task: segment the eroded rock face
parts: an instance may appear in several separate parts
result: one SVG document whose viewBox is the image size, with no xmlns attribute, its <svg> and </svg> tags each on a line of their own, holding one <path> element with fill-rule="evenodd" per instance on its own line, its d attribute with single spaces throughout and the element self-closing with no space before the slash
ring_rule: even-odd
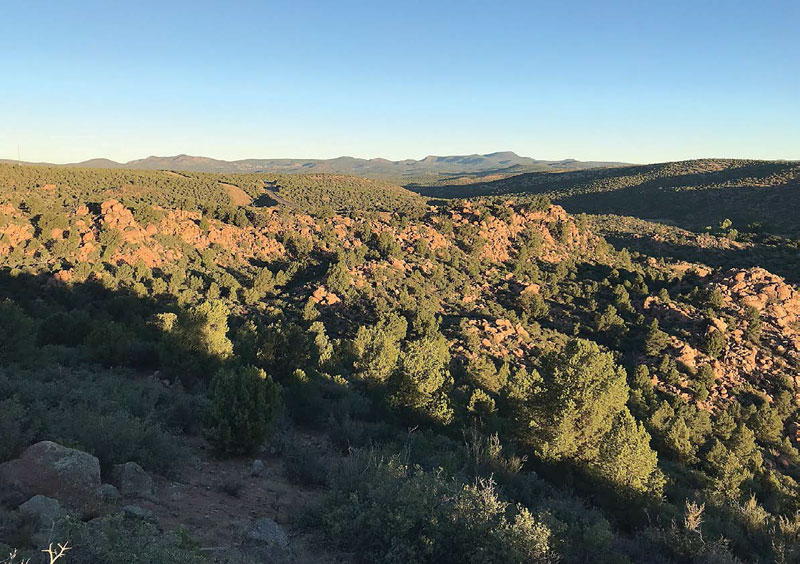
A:
<svg viewBox="0 0 800 564">
<path fill-rule="evenodd" d="M 0 465 L 0 480 L 5 490 L 23 498 L 18 504 L 37 495 L 53 498 L 63 504 L 79 511 L 84 511 L 95 503 L 97 489 L 100 485 L 100 466 L 97 458 L 87 453 L 66 447 L 50 441 L 42 441 L 31 446 L 23 452 L 19 458 Z"/>
</svg>

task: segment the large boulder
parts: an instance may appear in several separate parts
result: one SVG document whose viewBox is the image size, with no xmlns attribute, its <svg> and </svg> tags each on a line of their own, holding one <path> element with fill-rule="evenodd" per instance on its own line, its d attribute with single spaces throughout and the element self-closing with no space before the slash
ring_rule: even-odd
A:
<svg viewBox="0 0 800 564">
<path fill-rule="evenodd" d="M 17 505 L 33 496 L 41 495 L 56 499 L 63 505 L 81 511 L 89 509 L 96 503 L 96 492 L 100 484 L 100 466 L 97 458 L 87 453 L 66 447 L 50 441 L 42 441 L 31 446 L 23 452 L 20 458 L 0 464 L 0 484 L 7 502 Z"/>
<path fill-rule="evenodd" d="M 120 493 L 124 496 L 128 496 L 146 498 L 152 498 L 155 491 L 153 480 L 144 470 L 141 466 L 133 462 L 128 462 L 123 464 L 115 465 L 112 470 L 112 481 L 117 487 Z"/>
</svg>

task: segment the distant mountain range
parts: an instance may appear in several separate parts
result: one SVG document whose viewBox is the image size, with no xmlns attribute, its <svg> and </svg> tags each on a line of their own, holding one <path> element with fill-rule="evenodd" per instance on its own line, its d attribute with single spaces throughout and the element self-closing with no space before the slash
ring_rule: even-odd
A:
<svg viewBox="0 0 800 564">
<path fill-rule="evenodd" d="M 181 155 L 166 157 L 152 156 L 123 163 L 101 158 L 58 166 L 188 171 L 193 172 L 238 173 L 324 173 L 345 174 L 405 183 L 450 181 L 462 177 L 499 177 L 529 172 L 560 172 L 622 165 L 615 162 L 578 161 L 573 159 L 551 161 L 519 156 L 513 152 L 507 151 L 481 155 L 439 156 L 428 156 L 420 160 L 410 159 L 395 161 L 380 158 L 366 159 L 350 157 L 340 157 L 332 159 L 249 159 L 229 161 L 197 156 Z M 44 163 L 24 163 L 29 164 L 48 164 Z"/>
</svg>

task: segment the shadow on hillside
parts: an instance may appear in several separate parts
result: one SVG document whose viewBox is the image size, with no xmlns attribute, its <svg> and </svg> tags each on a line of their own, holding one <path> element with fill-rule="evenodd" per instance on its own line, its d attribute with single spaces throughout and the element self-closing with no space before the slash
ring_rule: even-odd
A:
<svg viewBox="0 0 800 564">
<path fill-rule="evenodd" d="M 794 249 L 784 247 L 759 244 L 752 248 L 730 249 L 701 248 L 695 245 L 674 243 L 665 241 L 657 241 L 650 237 L 640 237 L 630 233 L 608 233 L 603 237 L 618 250 L 624 248 L 658 258 L 700 263 L 713 267 L 725 269 L 761 267 L 785 278 L 789 283 L 800 284 L 800 254 Z"/>
<path fill-rule="evenodd" d="M 273 198 L 267 194 L 262 194 L 251 203 L 255 207 L 274 207 L 278 205 L 278 201 Z"/>
<path fill-rule="evenodd" d="M 127 289 L 111 289 L 94 280 L 72 284 L 59 282 L 50 274 L 13 274 L 4 269 L 0 273 L 0 404 L 4 413 L 0 415 L 0 461 L 13 458 L 34 441 L 51 440 L 96 455 L 105 473 L 114 465 L 134 460 L 149 471 L 172 476 L 186 459 L 185 447 L 176 434 L 201 432 L 205 410 L 201 392 L 220 363 L 203 341 L 203 320 L 169 296 L 140 296 Z M 184 327 L 178 334 L 168 330 L 170 325 Z"/>
<path fill-rule="evenodd" d="M 677 188 L 658 183 L 646 183 L 613 191 L 581 194 L 568 197 L 558 201 L 569 213 L 614 214 L 632 216 L 648 220 L 667 220 L 681 227 L 692 230 L 700 230 L 707 226 L 715 226 L 725 219 L 730 219 L 735 227 L 740 229 L 752 223 L 760 223 L 767 232 L 790 235 L 800 233 L 795 206 L 790 203 L 800 201 L 800 182 L 771 187 L 755 186 L 742 186 L 694 190 Z"/>
<path fill-rule="evenodd" d="M 171 296 L 139 296 L 126 289 L 110 289 L 95 281 L 72 284 L 56 283 L 51 275 L 0 274 L 0 354 L 14 353 L 16 358 L 0 357 L 0 393 L 14 398 L 19 410 L 13 431 L 4 426 L 0 444 L 8 444 L 10 433 L 14 433 L 12 449 L 4 457 L 10 458 L 36 440 L 52 439 L 97 455 L 105 472 L 114 464 L 135 460 L 147 470 L 167 474 L 186 459 L 177 439 L 164 429 L 186 432 L 201 423 L 204 403 L 196 397 L 184 393 L 177 384 L 163 385 L 164 378 L 202 389 L 219 363 L 196 338 L 176 339 L 153 319 L 164 312 L 187 317 L 191 312 Z M 294 422 L 324 431 L 343 452 L 401 440 L 407 433 L 405 422 L 387 403 L 388 395 L 383 386 L 369 390 L 309 372 L 300 379 L 288 376 L 289 367 L 318 364 L 315 349 L 303 327 L 282 321 L 272 325 L 258 325 L 251 352 L 246 338 L 239 353 L 242 362 L 257 362 L 284 385 L 284 399 Z M 597 488 L 598 482 L 567 462 L 556 466 L 539 465 L 535 469 L 557 488 L 568 491 L 574 489 L 614 512 L 622 522 L 631 517 L 633 493 L 625 492 L 621 503 L 619 488 Z M 438 429 L 433 430 L 458 438 L 461 429 Z M 232 334 L 241 319 L 231 316 Z M 592 273 L 597 279 L 605 275 L 602 268 Z M 272 356 L 264 359 L 263 350 Z"/>
<path fill-rule="evenodd" d="M 25 273 L 13 275 L 0 271 L 0 300 L 4 301 L 6 314 L 2 321 L 12 333 L 16 346 L 13 351 L 7 349 L 6 357 L 1 360 L 35 364 L 53 357 L 69 364 L 93 364 L 109 367 L 123 367 L 141 371 L 163 369 L 165 364 L 170 364 L 170 377 L 190 386 L 202 381 L 208 376 L 201 367 L 214 367 L 213 359 L 203 348 L 200 332 L 184 332 L 181 339 L 171 338 L 166 331 L 175 323 L 200 323 L 172 296 L 141 296 L 126 288 L 109 288 L 95 279 L 79 283 L 62 283 L 49 274 L 34 275 Z M 159 322 L 160 314 L 175 315 L 175 320 Z"/>
<path fill-rule="evenodd" d="M 489 182 L 482 182 L 468 185 L 446 184 L 435 186 L 415 186 L 410 188 L 426 197 L 454 198 L 464 198 L 484 196 L 535 194 L 539 193 L 566 192 L 583 186 L 585 190 L 588 183 L 599 181 L 603 184 L 598 189 L 615 190 L 614 182 L 626 183 L 640 175 L 658 175 L 656 178 L 637 183 L 632 189 L 651 188 L 680 188 L 691 189 L 723 183 L 738 182 L 742 183 L 754 178 L 785 173 L 796 167 L 796 163 L 766 162 L 755 162 L 742 166 L 711 171 L 706 170 L 693 173 L 684 167 L 691 167 L 693 163 L 669 163 L 580 170 L 554 173 L 550 172 L 531 172 Z"/>
</svg>

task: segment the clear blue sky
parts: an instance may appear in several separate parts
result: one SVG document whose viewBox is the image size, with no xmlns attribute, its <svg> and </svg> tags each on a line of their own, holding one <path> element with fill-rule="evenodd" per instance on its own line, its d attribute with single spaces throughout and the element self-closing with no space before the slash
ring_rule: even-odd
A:
<svg viewBox="0 0 800 564">
<path fill-rule="evenodd" d="M 254 157 L 359 157 L 420 158 L 428 154 L 459 154 L 508 150 L 538 158 L 653 162 L 707 156 L 800 159 L 800 1 L 737 1 L 475 2 L 469 1 L 337 2 L 51 1 L 20 0 L 4 3 L 0 39 L 0 108 L 0 157 L 16 158 L 19 144 L 23 160 L 67 162 L 102 156 L 122 161 L 151 155 L 195 154 L 227 159 Z"/>
</svg>

